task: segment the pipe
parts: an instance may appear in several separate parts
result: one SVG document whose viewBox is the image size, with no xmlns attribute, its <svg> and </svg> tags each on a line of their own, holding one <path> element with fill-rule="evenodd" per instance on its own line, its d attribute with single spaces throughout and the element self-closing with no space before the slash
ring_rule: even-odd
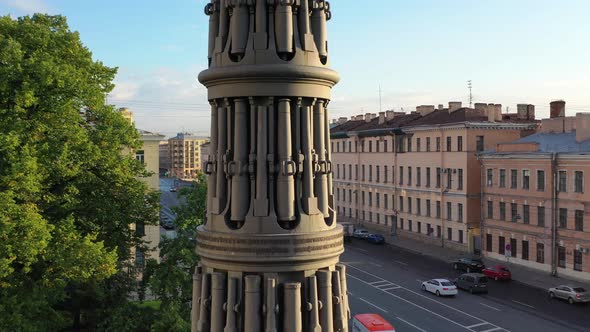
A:
<svg viewBox="0 0 590 332">
<path fill-rule="evenodd" d="M 318 155 L 318 162 L 320 166 L 320 170 L 315 174 L 314 183 L 314 192 L 318 202 L 318 208 L 325 218 L 329 217 L 327 178 L 326 174 L 327 172 L 327 168 L 325 146 L 325 134 L 324 111 L 324 100 L 319 100 L 314 104 L 313 115 L 314 130 L 313 141 L 314 149 Z"/>
<path fill-rule="evenodd" d="M 327 28 L 326 5 L 325 1 L 314 1 L 311 19 L 311 26 L 315 44 L 317 48 L 320 59 L 325 64 L 328 55 L 327 50 Z"/>
<path fill-rule="evenodd" d="M 340 285 L 342 296 L 342 307 L 344 318 L 344 331 L 347 331 L 348 326 L 347 323 L 351 319 L 351 315 L 349 306 L 347 286 L 346 277 L 346 266 L 343 264 L 336 264 L 336 268 L 339 273 L 340 279 Z"/>
<path fill-rule="evenodd" d="M 306 309 L 308 312 L 308 322 L 307 326 L 306 331 L 316 332 L 320 332 L 322 331 L 321 327 L 319 323 L 319 303 L 318 296 L 317 281 L 316 276 L 311 276 L 307 278 L 308 292 L 307 304 Z"/>
<path fill-rule="evenodd" d="M 323 331 L 333 331 L 334 326 L 333 326 L 332 283 L 331 272 L 327 270 L 320 270 L 316 272 L 316 276 L 318 281 L 318 295 L 321 306 L 319 312 L 320 320 L 320 324 Z"/>
<path fill-rule="evenodd" d="M 235 99 L 234 144 L 234 153 L 233 160 L 230 164 L 231 188 L 231 220 L 237 224 L 235 226 L 240 227 L 243 223 L 249 207 L 249 194 L 250 186 L 248 172 L 248 132 L 247 128 L 248 118 L 248 104 L 245 99 Z"/>
<path fill-rule="evenodd" d="M 261 280 L 260 276 L 256 275 L 249 275 L 245 277 L 245 299 L 244 318 L 245 316 L 244 329 L 246 331 L 261 331 L 262 323 L 260 314 L 261 302 Z"/>
<path fill-rule="evenodd" d="M 272 278 L 267 278 L 265 285 L 265 302 L 264 306 L 265 322 L 265 332 L 277 332 L 277 320 L 276 315 L 278 312 L 276 283 L 276 279 Z"/>
<path fill-rule="evenodd" d="M 216 196 L 217 184 L 216 186 L 218 169 L 217 160 L 218 122 L 217 111 L 218 107 L 215 100 L 210 101 L 211 109 L 211 135 L 210 148 L 207 165 L 205 168 L 205 172 L 207 175 L 207 214 L 212 213 L 212 200 Z"/>
<path fill-rule="evenodd" d="M 268 172 L 268 166 L 266 161 L 268 153 L 267 144 L 269 141 L 267 132 L 269 128 L 268 124 L 267 105 L 262 106 L 258 106 L 257 118 L 258 118 L 257 132 L 256 171 L 256 201 L 253 215 L 263 217 L 268 215 L 268 180 L 267 176 Z"/>
<path fill-rule="evenodd" d="M 227 126 L 227 114 L 230 110 L 229 102 L 225 99 L 222 106 L 218 105 L 217 114 L 217 129 L 216 133 L 218 138 L 217 141 L 216 175 L 216 196 L 214 199 L 212 213 L 215 214 L 221 214 L 222 210 L 226 203 L 227 185 L 227 181 L 225 172 L 227 160 L 224 159 L 227 151 L 227 132 L 229 129 Z"/>
<path fill-rule="evenodd" d="M 551 159 L 552 185 L 552 212 L 553 216 L 552 225 L 552 238 L 551 249 L 552 255 L 551 262 L 552 276 L 558 277 L 557 261 L 558 259 L 557 255 L 558 223 L 558 196 L 559 192 L 558 187 L 557 159 L 557 154 L 552 152 Z"/>
<path fill-rule="evenodd" d="M 348 331 L 347 328 L 345 329 L 346 324 L 345 313 L 342 307 L 343 303 L 342 301 L 341 284 L 341 280 L 340 275 L 338 270 L 331 272 L 332 282 L 333 311 L 334 323 L 334 332 L 341 332 Z"/>
<path fill-rule="evenodd" d="M 225 305 L 226 315 L 226 324 L 223 332 L 239 332 L 239 325 L 238 319 L 240 311 L 239 295 L 240 293 L 237 285 L 238 281 L 236 278 L 229 278 L 228 283 L 227 301 Z"/>
<path fill-rule="evenodd" d="M 202 268 L 199 266 L 197 266 L 193 275 L 193 288 L 192 292 L 191 323 L 191 332 L 197 332 L 200 311 L 201 301 L 201 294 L 202 272 Z"/>
<path fill-rule="evenodd" d="M 205 8 L 205 12 L 209 17 L 209 24 L 208 47 L 208 52 L 209 66 L 211 63 L 211 59 L 212 59 L 215 47 L 215 38 L 217 37 L 219 30 L 219 16 L 220 18 L 219 12 L 220 12 L 219 8 L 219 4 L 218 0 L 212 0 Z"/>
<path fill-rule="evenodd" d="M 301 298 L 301 283 L 285 283 L 283 286 L 283 309 L 284 307 L 283 316 L 283 332 L 302 332 Z"/>
<path fill-rule="evenodd" d="M 275 29 L 277 52 L 280 58 L 287 61 L 290 55 L 294 52 L 293 47 L 293 13 L 292 8 L 293 0 L 284 0 L 279 2 L 278 3 L 275 13 Z"/>
<path fill-rule="evenodd" d="M 212 279 L 211 302 L 211 325 L 210 327 L 211 331 L 222 331 L 224 327 L 225 323 L 225 318 L 223 314 L 223 308 L 225 301 L 226 290 L 225 289 L 225 283 L 226 279 L 224 273 L 216 272 L 211 275 Z"/>
<path fill-rule="evenodd" d="M 277 194 L 276 205 L 276 210 L 279 221 L 290 221 L 295 220 L 295 201 L 294 184 L 295 164 L 292 160 L 292 142 L 290 100 L 285 98 L 279 100 L 278 111 L 278 133 L 280 133 L 277 138 L 278 152 L 279 170 L 276 181 L 277 185 L 276 196 Z"/>
<path fill-rule="evenodd" d="M 313 175 L 315 171 L 314 169 L 313 156 L 313 134 L 311 131 L 312 126 L 311 119 L 311 106 L 304 102 L 301 106 L 301 131 L 296 134 L 301 135 L 301 145 L 303 156 L 304 154 L 303 167 L 302 194 L 301 194 L 303 210 L 306 214 L 310 215 L 314 213 L 317 206 L 317 201 L 315 198 L 313 191 Z"/>
<path fill-rule="evenodd" d="M 201 293 L 201 299 L 199 318 L 197 326 L 197 332 L 210 332 L 210 325 L 209 316 L 210 312 L 208 308 L 210 304 L 211 300 L 210 293 L 210 286 L 211 276 L 208 272 L 202 276 Z"/>
<path fill-rule="evenodd" d="M 219 23 L 218 36 L 220 44 L 220 53 L 224 50 L 227 39 L 229 27 L 228 8 L 227 4 L 228 0 L 220 0 L 220 4 L 219 11 L 220 11 L 219 18 Z"/>
<path fill-rule="evenodd" d="M 249 11 L 248 6 L 242 2 L 237 2 L 234 6 L 231 18 L 231 51 L 230 53 L 238 58 L 238 62 L 244 55 L 246 46 L 248 41 L 249 29 L 250 22 L 249 21 Z"/>
</svg>

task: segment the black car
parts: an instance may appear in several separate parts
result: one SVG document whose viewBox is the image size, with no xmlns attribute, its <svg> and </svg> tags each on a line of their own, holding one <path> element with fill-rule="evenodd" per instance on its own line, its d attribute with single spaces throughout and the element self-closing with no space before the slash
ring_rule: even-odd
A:
<svg viewBox="0 0 590 332">
<path fill-rule="evenodd" d="M 454 282 L 457 287 L 461 289 L 466 290 L 473 294 L 474 293 L 488 293 L 487 284 L 488 280 L 486 276 L 480 273 L 467 273 L 460 276 Z"/>
<path fill-rule="evenodd" d="M 456 270 L 462 270 L 468 272 L 466 273 L 475 272 L 482 272 L 482 270 L 486 268 L 482 260 L 478 258 L 464 258 L 466 257 L 458 259 L 456 262 L 453 263 L 453 268 Z"/>
</svg>

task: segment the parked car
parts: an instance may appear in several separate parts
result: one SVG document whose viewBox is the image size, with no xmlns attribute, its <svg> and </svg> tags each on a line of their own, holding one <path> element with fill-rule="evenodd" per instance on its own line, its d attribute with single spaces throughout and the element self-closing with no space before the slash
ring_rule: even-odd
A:
<svg viewBox="0 0 590 332">
<path fill-rule="evenodd" d="M 483 274 L 487 276 L 488 278 L 496 280 L 496 281 L 501 280 L 511 280 L 511 272 L 506 266 L 500 265 L 497 265 L 483 269 Z"/>
<path fill-rule="evenodd" d="M 453 263 L 453 268 L 456 270 L 462 270 L 468 272 L 466 273 L 475 272 L 482 272 L 482 271 L 485 267 L 485 266 L 482 260 L 478 258 L 474 258 L 464 257 L 463 258 L 459 258 L 456 262 Z"/>
<path fill-rule="evenodd" d="M 384 318 L 377 314 L 369 313 L 364 314 L 358 314 L 353 317 L 351 327 L 353 332 L 371 332 L 375 331 L 384 332 L 395 332 L 395 328 L 388 322 Z"/>
<path fill-rule="evenodd" d="M 423 291 L 427 291 L 435 294 L 438 296 L 455 296 L 458 292 L 456 285 L 450 281 L 446 279 L 432 279 L 427 281 L 422 282 L 421 287 Z"/>
<path fill-rule="evenodd" d="M 548 290 L 550 298 L 557 298 L 567 300 L 570 304 L 579 303 L 586 303 L 590 302 L 590 293 L 585 289 L 581 287 L 570 286 L 566 285 L 561 285 L 556 287 L 550 288 Z"/>
<path fill-rule="evenodd" d="M 367 241 L 371 243 L 378 244 L 383 244 L 385 241 L 384 237 L 382 235 L 378 234 L 369 234 L 366 238 Z"/>
<path fill-rule="evenodd" d="M 455 284 L 458 288 L 469 291 L 471 293 L 488 293 L 487 283 L 489 279 L 484 275 L 480 273 L 467 273 L 460 276 L 455 280 Z"/>
<path fill-rule="evenodd" d="M 168 229 L 173 229 L 174 227 L 173 221 L 168 217 L 166 216 L 164 217 L 162 217 L 160 223 L 163 228 Z"/>
<path fill-rule="evenodd" d="M 364 239 L 368 237 L 370 233 L 365 229 L 358 229 L 354 231 L 353 236 L 355 238 Z"/>
</svg>

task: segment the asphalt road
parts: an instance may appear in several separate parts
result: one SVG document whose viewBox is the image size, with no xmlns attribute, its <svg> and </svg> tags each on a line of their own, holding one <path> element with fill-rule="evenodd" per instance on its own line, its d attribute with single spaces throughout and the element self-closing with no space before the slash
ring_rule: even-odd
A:
<svg viewBox="0 0 590 332">
<path fill-rule="evenodd" d="M 159 184 L 161 193 L 160 199 L 161 207 L 161 216 L 166 216 L 174 221 L 176 217 L 171 208 L 180 205 L 182 202 L 178 196 L 178 192 L 170 192 L 171 187 L 175 186 L 174 179 L 170 178 L 162 178 L 162 176 L 159 180 Z M 160 226 L 160 231 L 161 235 L 165 235 L 170 238 L 176 238 L 176 232 L 174 229 L 170 230 L 167 230 Z M 186 184 L 180 184 L 183 185 L 188 185 Z"/>
<path fill-rule="evenodd" d="M 366 313 L 378 313 L 393 324 L 397 331 L 464 331 L 481 332 L 504 331 L 590 331 L 590 305 L 571 305 L 563 301 L 549 299 L 546 291 L 517 282 L 500 282 L 490 281 L 488 295 L 473 295 L 461 290 L 456 297 L 437 297 L 433 294 L 421 291 L 421 282 L 434 278 L 454 279 L 461 273 L 454 270 L 450 264 L 391 246 L 383 245 L 373 245 L 360 240 L 354 240 L 348 245 L 340 260 L 347 265 L 347 277 L 351 314 Z"/>
</svg>

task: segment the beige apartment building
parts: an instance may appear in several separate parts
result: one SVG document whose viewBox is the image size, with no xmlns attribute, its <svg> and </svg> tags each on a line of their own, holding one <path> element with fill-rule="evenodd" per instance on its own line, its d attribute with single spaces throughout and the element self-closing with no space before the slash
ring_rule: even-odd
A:
<svg viewBox="0 0 590 332">
<path fill-rule="evenodd" d="M 200 137 L 187 133 L 179 133 L 175 137 L 168 139 L 169 145 L 170 166 L 169 175 L 180 179 L 191 180 L 195 178 L 198 172 L 202 170 L 202 162 L 201 145 L 209 140 L 208 138 Z"/>
<path fill-rule="evenodd" d="M 482 170 L 485 181 L 483 188 L 483 213 L 484 217 L 483 238 L 486 256 L 509 261 L 558 275 L 562 275 L 590 281 L 590 194 L 587 190 L 590 184 L 590 114 L 579 113 L 574 117 L 557 116 L 552 112 L 553 118 L 543 120 L 540 132 L 513 142 L 497 145 L 495 150 L 481 155 Z"/>
<path fill-rule="evenodd" d="M 169 171 L 170 169 L 170 160 L 169 143 L 167 140 L 163 140 L 159 142 L 159 168 L 161 173 L 163 174 Z"/>
<path fill-rule="evenodd" d="M 343 118 L 339 119 L 339 124 L 331 129 L 334 182 L 337 209 L 341 220 L 351 221 L 370 229 L 432 243 L 462 251 L 480 251 L 481 173 L 476 153 L 495 147 L 498 143 L 511 141 L 533 133 L 538 125 L 534 118 L 534 107 L 530 105 L 520 105 L 521 112 L 517 114 L 501 114 L 501 105 L 476 104 L 475 109 L 463 108 L 460 102 L 451 102 L 448 107 L 420 106 L 410 114 L 402 114 L 391 111 L 352 117 L 348 122 Z"/>
</svg>

